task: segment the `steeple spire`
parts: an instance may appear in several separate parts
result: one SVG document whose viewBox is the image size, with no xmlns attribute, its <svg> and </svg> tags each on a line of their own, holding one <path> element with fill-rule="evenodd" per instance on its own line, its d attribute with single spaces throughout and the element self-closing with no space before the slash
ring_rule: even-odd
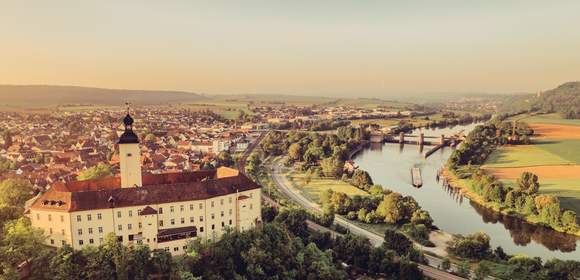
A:
<svg viewBox="0 0 580 280">
<path fill-rule="evenodd" d="M 136 134 L 133 132 L 132 127 L 134 120 L 131 116 L 130 113 L 130 107 L 128 102 L 126 102 L 127 109 L 127 113 L 123 120 L 125 130 L 124 132 L 119 139 L 119 144 L 138 143 L 139 143 L 139 140 Z"/>
</svg>

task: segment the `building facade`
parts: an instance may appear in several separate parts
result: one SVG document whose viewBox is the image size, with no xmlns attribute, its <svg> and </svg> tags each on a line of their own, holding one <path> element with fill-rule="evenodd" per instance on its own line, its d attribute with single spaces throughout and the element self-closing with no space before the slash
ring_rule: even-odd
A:
<svg viewBox="0 0 580 280">
<path fill-rule="evenodd" d="M 163 249 L 175 255 L 184 253 L 187 241 L 198 238 L 203 241 L 213 241 L 219 238 L 227 229 L 244 231 L 261 223 L 261 187 L 235 169 L 223 168 L 190 172 L 151 174 L 141 174 L 139 144 L 138 138 L 132 131 L 133 121 L 129 114 L 124 119 L 125 131 L 119 140 L 120 175 L 108 178 L 55 184 L 33 202 L 29 210 L 29 216 L 33 226 L 44 230 L 48 237 L 47 244 L 56 248 L 67 244 L 78 250 L 86 246 L 97 246 L 103 243 L 105 236 L 109 233 L 114 233 L 125 245 L 146 244 L 152 249 Z"/>
</svg>

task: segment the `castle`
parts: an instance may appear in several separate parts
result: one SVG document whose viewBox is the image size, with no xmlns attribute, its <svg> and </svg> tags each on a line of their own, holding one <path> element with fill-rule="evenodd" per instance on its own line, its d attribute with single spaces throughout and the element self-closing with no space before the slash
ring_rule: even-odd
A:
<svg viewBox="0 0 580 280">
<path fill-rule="evenodd" d="M 104 236 L 113 232 L 124 245 L 143 244 L 147 245 L 152 249 L 162 249 L 170 252 L 174 255 L 183 254 L 188 241 L 196 238 L 210 242 L 219 238 L 228 228 L 241 231 L 252 228 L 261 222 L 261 187 L 237 170 L 223 167 L 212 170 L 203 170 L 191 172 L 152 174 L 142 174 L 141 170 L 139 138 L 133 131 L 133 119 L 128 112 L 123 121 L 125 129 L 118 142 L 119 149 L 120 169 L 119 176 L 91 180 L 56 183 L 33 202 L 28 213 L 33 226 L 44 230 L 47 235 L 47 245 L 58 247 L 68 244 L 75 249 L 81 249 L 86 246 L 97 246 L 103 243 Z"/>
</svg>

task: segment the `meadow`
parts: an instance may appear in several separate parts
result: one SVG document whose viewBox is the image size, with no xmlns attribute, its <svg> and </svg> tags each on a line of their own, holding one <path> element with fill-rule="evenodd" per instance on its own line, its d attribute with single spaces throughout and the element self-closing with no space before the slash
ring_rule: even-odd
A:
<svg viewBox="0 0 580 280">
<path fill-rule="evenodd" d="M 311 176 L 310 179 L 307 174 L 302 172 L 291 171 L 284 174 L 288 179 L 296 188 L 300 190 L 303 195 L 310 200 L 319 203 L 320 195 L 328 189 L 338 192 L 342 192 L 351 197 L 357 195 L 366 196 L 368 193 L 345 182 L 332 178 Z"/>
<path fill-rule="evenodd" d="M 499 178 L 504 184 L 515 187 L 517 179 L 522 172 L 527 171 L 537 174 L 540 182 L 540 192 L 558 196 L 561 202 L 562 208 L 573 210 L 580 214 L 580 120 L 569 120 L 561 118 L 559 114 L 548 114 L 544 115 L 522 115 L 512 118 L 512 120 L 525 121 L 539 134 L 532 138 L 532 145 L 506 146 L 499 147 L 492 153 L 483 167 L 491 174 Z"/>
</svg>

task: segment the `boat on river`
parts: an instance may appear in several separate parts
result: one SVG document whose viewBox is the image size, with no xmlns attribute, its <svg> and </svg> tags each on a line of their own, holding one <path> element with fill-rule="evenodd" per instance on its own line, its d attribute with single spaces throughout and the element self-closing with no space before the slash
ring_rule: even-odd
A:
<svg viewBox="0 0 580 280">
<path fill-rule="evenodd" d="M 412 185 L 416 187 L 421 187 L 423 183 L 422 180 L 420 168 L 416 167 L 414 167 L 411 169 Z"/>
</svg>

